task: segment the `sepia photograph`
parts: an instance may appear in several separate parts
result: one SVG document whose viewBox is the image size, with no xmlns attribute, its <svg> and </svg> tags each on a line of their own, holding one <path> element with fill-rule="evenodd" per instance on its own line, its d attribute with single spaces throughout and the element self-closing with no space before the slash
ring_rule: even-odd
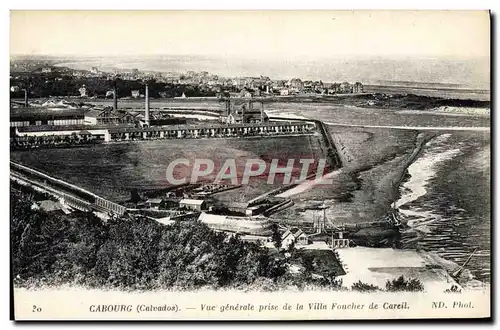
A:
<svg viewBox="0 0 500 330">
<path fill-rule="evenodd" d="M 240 320 L 485 319 L 491 318 L 491 169 L 490 12 L 486 10 L 105 10 L 10 10 L 10 267 L 14 320 Z"/>
</svg>

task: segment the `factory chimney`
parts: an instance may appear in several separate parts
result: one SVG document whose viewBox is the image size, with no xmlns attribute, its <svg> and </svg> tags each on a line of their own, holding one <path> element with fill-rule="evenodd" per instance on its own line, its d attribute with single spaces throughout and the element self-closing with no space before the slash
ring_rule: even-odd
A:
<svg viewBox="0 0 500 330">
<path fill-rule="evenodd" d="M 117 104 L 117 93 L 116 80 L 114 80 L 113 83 L 113 110 L 117 110 L 118 109 Z"/>
<path fill-rule="evenodd" d="M 145 88 L 145 122 L 147 126 L 150 126 L 150 120 L 149 103 L 149 92 L 148 83 L 146 83 Z"/>
<path fill-rule="evenodd" d="M 29 107 L 28 98 L 28 90 L 26 87 L 24 90 L 24 107 L 27 107 L 25 108 Z"/>
</svg>

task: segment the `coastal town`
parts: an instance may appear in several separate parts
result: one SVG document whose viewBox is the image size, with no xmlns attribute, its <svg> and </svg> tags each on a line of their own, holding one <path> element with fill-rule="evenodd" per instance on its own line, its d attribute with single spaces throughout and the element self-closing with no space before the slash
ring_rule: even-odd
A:
<svg viewBox="0 0 500 330">
<path fill-rule="evenodd" d="M 171 320 L 375 320 L 464 319 L 491 320 L 492 257 L 491 166 L 492 131 L 491 60 L 492 10 L 172 10 L 88 10 L 11 9 L 9 15 L 9 92 L 9 206 L 9 271 L 12 320 Z"/>
<path fill-rule="evenodd" d="M 37 97 L 60 96 L 73 96 L 85 98 L 101 98 L 112 97 L 114 91 L 106 88 L 106 81 L 112 79 L 121 79 L 125 84 L 118 92 L 118 98 L 135 98 L 144 97 L 144 91 L 137 82 L 142 81 L 151 81 L 150 96 L 155 98 L 216 96 L 221 93 L 229 93 L 235 96 L 277 96 L 355 94 L 363 93 L 363 84 L 359 82 L 334 82 L 328 83 L 320 81 L 303 80 L 299 78 L 292 78 L 283 80 L 270 78 L 266 76 L 252 77 L 224 77 L 204 71 L 199 72 L 187 71 L 182 73 L 141 71 L 137 69 L 105 71 L 93 66 L 87 70 L 77 70 L 59 66 L 52 66 L 45 63 L 33 63 L 20 60 L 19 63 L 13 62 L 11 66 L 11 97 L 22 97 L 28 78 L 32 95 Z"/>
</svg>

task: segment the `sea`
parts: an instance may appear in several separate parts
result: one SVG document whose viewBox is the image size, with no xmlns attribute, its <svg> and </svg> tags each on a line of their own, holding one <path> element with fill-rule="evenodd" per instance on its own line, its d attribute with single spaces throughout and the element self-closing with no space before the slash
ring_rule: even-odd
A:
<svg viewBox="0 0 500 330">
<path fill-rule="evenodd" d="M 490 139 L 489 133 L 464 133 L 442 134 L 429 141 L 424 147 L 422 154 L 408 169 L 409 179 L 401 185 L 401 197 L 395 204 L 403 218 L 409 226 L 402 234 L 403 248 L 415 248 L 433 252 L 446 259 L 462 265 L 473 252 L 472 258 L 466 268 L 470 270 L 477 280 L 489 283 L 491 275 L 491 202 Z"/>
</svg>

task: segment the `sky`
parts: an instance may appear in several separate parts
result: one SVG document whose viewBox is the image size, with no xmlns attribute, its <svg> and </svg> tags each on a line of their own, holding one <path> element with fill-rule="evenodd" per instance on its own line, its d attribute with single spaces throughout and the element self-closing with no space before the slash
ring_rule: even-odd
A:
<svg viewBox="0 0 500 330">
<path fill-rule="evenodd" d="M 445 57 L 462 58 L 489 57 L 489 17 L 487 11 L 170 11 L 11 11 L 11 37 L 10 44 L 11 54 L 84 55 L 213 55 L 235 58 L 274 59 L 306 59 L 347 57 L 358 58 L 378 56 L 391 58 L 412 57 L 441 58 Z"/>
<path fill-rule="evenodd" d="M 11 11 L 11 31 L 10 50 L 12 55 L 41 55 L 72 56 L 72 63 L 63 63 L 68 66 L 88 69 L 92 66 L 105 67 L 138 68 L 142 70 L 167 71 L 203 70 L 226 76 L 251 76 L 266 75 L 275 78 L 298 77 L 326 81 L 349 80 L 371 82 L 379 80 L 428 82 L 461 84 L 469 88 L 488 88 L 490 81 L 490 21 L 488 11 Z M 95 62 L 89 62 L 88 56 L 101 57 Z M 86 59 L 74 64 L 75 59 Z"/>
</svg>

